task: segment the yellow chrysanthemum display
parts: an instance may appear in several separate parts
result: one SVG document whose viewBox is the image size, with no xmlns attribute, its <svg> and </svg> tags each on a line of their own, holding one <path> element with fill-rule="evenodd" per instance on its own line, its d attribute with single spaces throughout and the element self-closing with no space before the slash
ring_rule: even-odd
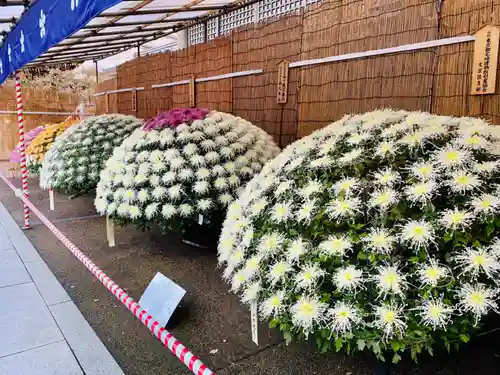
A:
<svg viewBox="0 0 500 375">
<path fill-rule="evenodd" d="M 69 118 L 60 123 L 50 125 L 35 138 L 27 149 L 27 160 L 29 168 L 33 172 L 37 172 L 42 164 L 45 154 L 52 146 L 57 137 L 64 133 L 63 132 L 78 121 Z"/>
</svg>

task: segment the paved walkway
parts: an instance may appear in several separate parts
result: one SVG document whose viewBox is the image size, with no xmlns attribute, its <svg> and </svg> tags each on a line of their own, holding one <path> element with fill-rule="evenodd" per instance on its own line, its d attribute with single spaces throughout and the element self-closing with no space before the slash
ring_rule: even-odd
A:
<svg viewBox="0 0 500 375">
<path fill-rule="evenodd" d="M 122 371 L 40 256 L 0 202 L 0 375 L 123 375 Z"/>
</svg>

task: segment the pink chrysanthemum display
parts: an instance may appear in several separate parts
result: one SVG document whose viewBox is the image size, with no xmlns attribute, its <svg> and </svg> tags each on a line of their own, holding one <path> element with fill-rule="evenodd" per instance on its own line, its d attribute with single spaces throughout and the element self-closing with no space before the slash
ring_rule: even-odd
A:
<svg viewBox="0 0 500 375">
<path fill-rule="evenodd" d="M 195 108 L 176 108 L 165 112 L 160 113 L 155 117 L 146 121 L 143 127 L 143 131 L 160 130 L 167 127 L 174 128 L 184 123 L 190 123 L 196 120 L 202 120 L 207 116 L 209 112 L 207 109 Z"/>
</svg>

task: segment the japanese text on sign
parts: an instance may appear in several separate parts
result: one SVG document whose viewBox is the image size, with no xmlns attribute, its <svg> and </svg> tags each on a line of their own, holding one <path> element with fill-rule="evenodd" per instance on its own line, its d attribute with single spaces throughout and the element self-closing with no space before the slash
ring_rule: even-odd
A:
<svg viewBox="0 0 500 375">
<path fill-rule="evenodd" d="M 496 27 L 490 26 L 486 26 L 478 31 L 476 34 L 476 39 L 474 47 L 474 57 L 472 77 L 472 94 L 476 95 L 487 94 L 491 94 L 495 92 L 497 67 L 500 30 Z"/>
<path fill-rule="evenodd" d="M 277 84 L 277 104 L 286 104 L 287 102 L 288 91 L 289 69 L 289 61 L 283 60 L 278 63 Z"/>
<path fill-rule="evenodd" d="M 190 80 L 189 81 L 189 107 L 194 108 L 196 105 L 196 85 L 194 76 L 191 76 Z"/>
</svg>

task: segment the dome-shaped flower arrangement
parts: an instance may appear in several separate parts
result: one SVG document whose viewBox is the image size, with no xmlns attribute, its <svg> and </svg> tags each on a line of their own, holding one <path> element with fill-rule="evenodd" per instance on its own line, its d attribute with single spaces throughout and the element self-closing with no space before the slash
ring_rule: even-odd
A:
<svg viewBox="0 0 500 375">
<path fill-rule="evenodd" d="M 99 174 L 102 170 L 107 159 L 112 155 L 113 149 L 121 144 L 123 140 L 143 123 L 133 116 L 114 114 L 92 117 L 66 130 L 62 135 L 57 138 L 52 147 L 46 154 L 42 166 L 40 178 L 40 186 L 45 189 L 52 188 L 71 194 L 82 194 L 95 188 L 99 180 Z"/>
<path fill-rule="evenodd" d="M 239 189 L 257 173 L 267 161 L 277 155 L 279 150 L 270 136 L 261 129 L 242 119 L 225 113 L 200 109 L 173 109 L 147 121 L 142 129 L 138 129 L 116 149 L 107 163 L 98 186 L 95 204 L 97 211 L 110 217 L 121 224 L 132 223 L 144 227 L 153 222 L 166 231 L 179 230 L 184 231 L 193 224 L 220 229 L 228 204 L 234 200 Z"/>
<path fill-rule="evenodd" d="M 237 200 L 229 207 L 219 244 L 219 261 L 226 266 L 224 276 L 245 303 L 257 303 L 261 317 L 271 319 L 271 325 L 280 327 L 288 341 L 315 335 L 321 350 L 371 350 L 380 358 L 397 362 L 402 352 L 410 353 L 414 359 L 423 350 L 429 351 L 441 345 L 447 348 L 469 340 L 470 336 L 480 328 L 483 317 L 498 308 L 500 272 L 500 242 L 497 237 L 500 226 L 500 142 L 499 129 L 475 118 L 457 118 L 399 111 L 383 110 L 360 115 L 349 116 L 289 146 L 251 181 Z"/>
<path fill-rule="evenodd" d="M 26 150 L 27 158 L 27 163 L 29 170 L 33 173 L 39 173 L 45 154 L 52 146 L 56 138 L 63 134 L 66 129 L 76 123 L 76 121 L 68 119 L 60 123 L 48 125 L 38 133 Z"/>
</svg>

